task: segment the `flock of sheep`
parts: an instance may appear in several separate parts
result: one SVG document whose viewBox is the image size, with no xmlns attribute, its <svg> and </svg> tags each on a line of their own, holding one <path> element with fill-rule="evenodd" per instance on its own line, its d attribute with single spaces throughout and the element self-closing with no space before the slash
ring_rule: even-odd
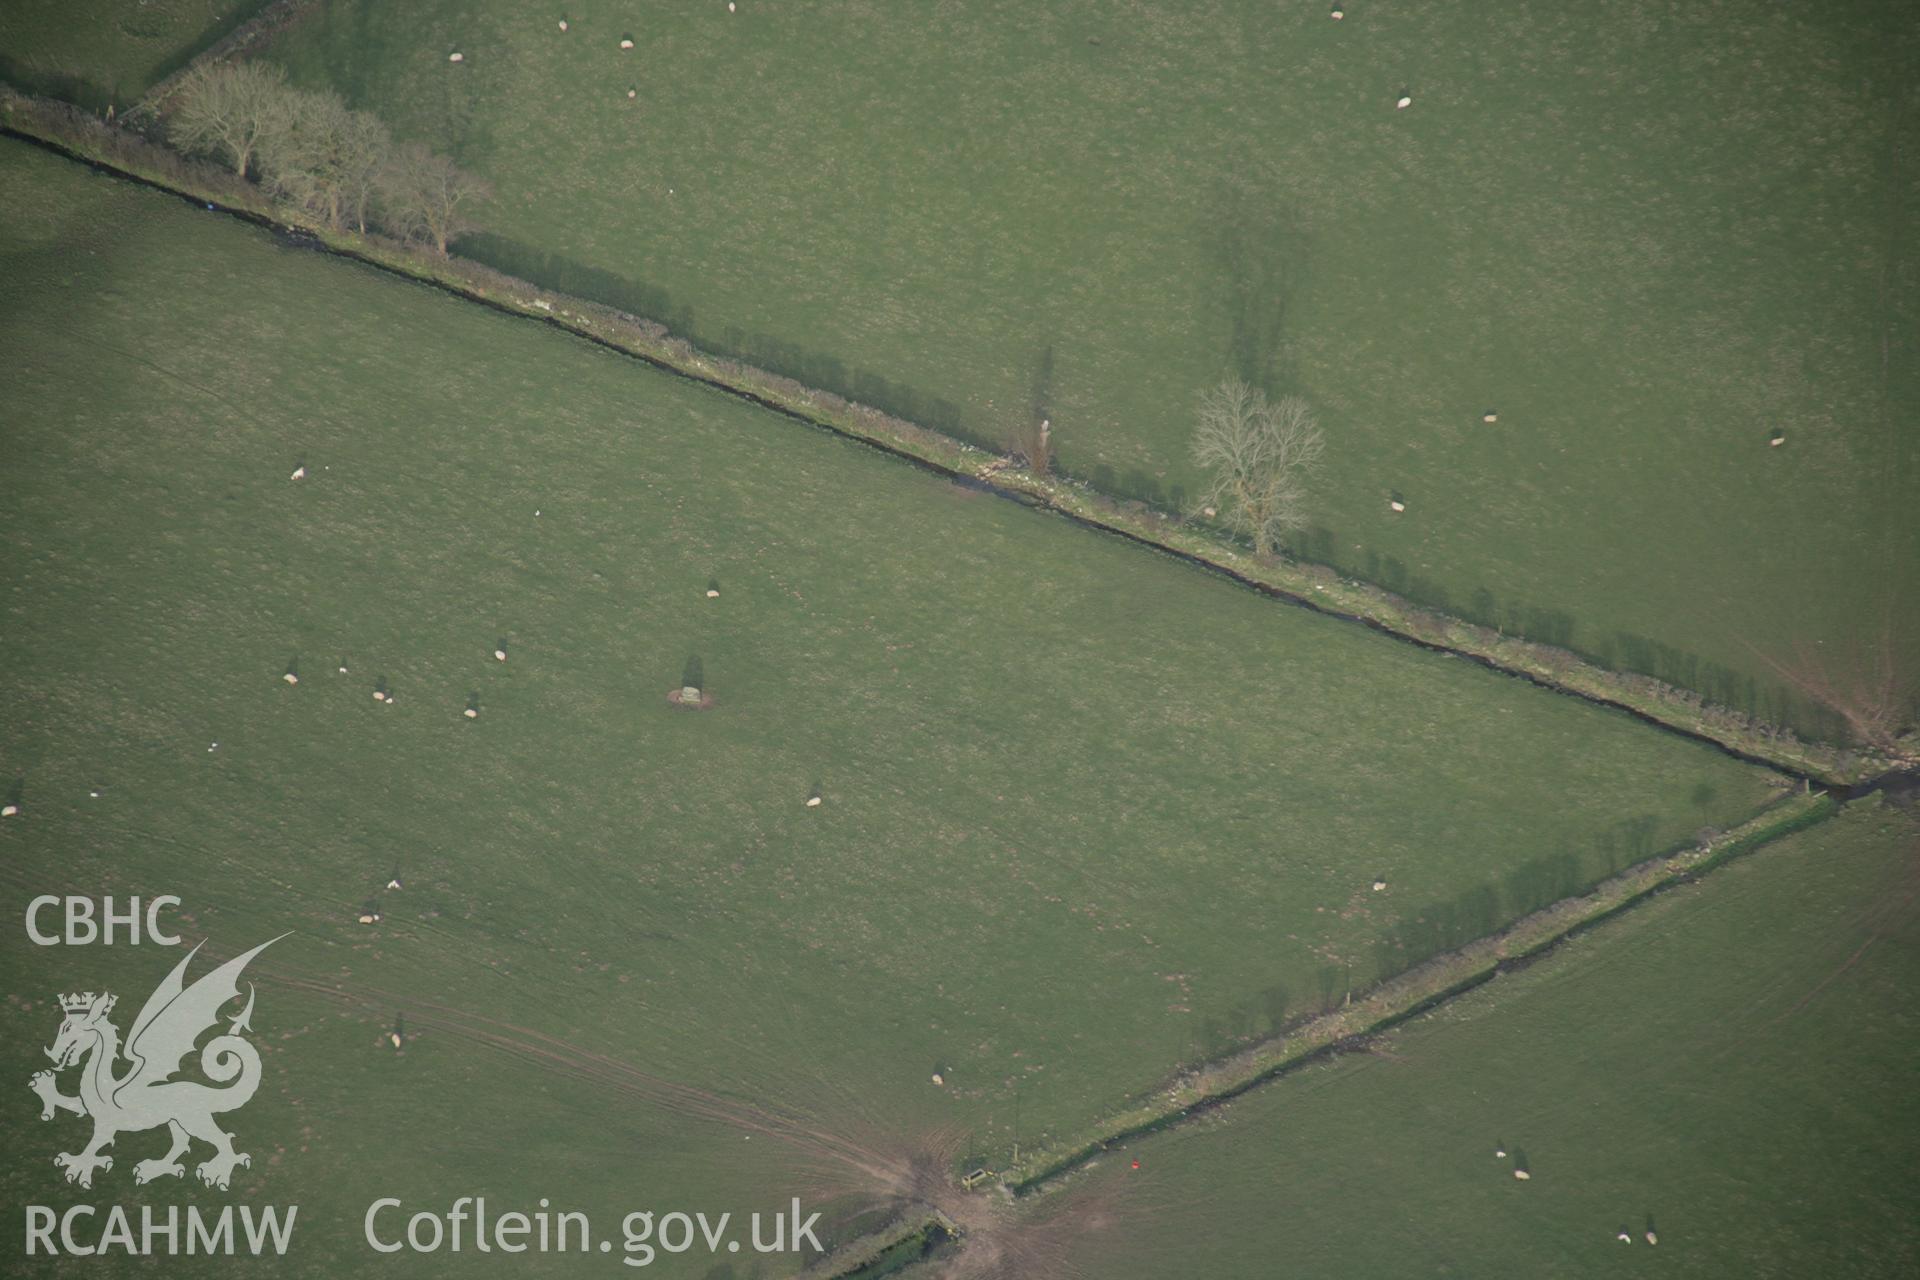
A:
<svg viewBox="0 0 1920 1280">
<path fill-rule="evenodd" d="M 377 680 L 371 694 L 373 700 L 387 706 L 395 705 L 395 699 L 385 680 Z M 376 901 L 371 900 L 358 912 L 358 922 L 367 925 L 379 923 L 381 915 Z M 283 682 L 291 687 L 301 683 L 297 662 L 290 662 L 282 676 Z M 504 663 L 508 660 L 508 640 L 503 637 L 496 642 L 491 654 L 497 662 Z M 805 799 L 805 808 L 819 808 L 823 803 L 823 791 L 817 783 Z M 472 694 L 462 715 L 470 720 L 479 718 L 478 694 Z M 704 592 L 706 599 L 718 599 L 721 593 L 717 579 L 709 579 Z M 299 464 L 289 475 L 291 481 L 302 481 L 308 473 L 305 464 Z M 387 889 L 398 891 L 402 886 L 397 870 L 387 883 Z M 0 809 L 0 816 L 12 816 L 18 813 L 17 805 L 10 803 Z M 349 668 L 344 661 L 337 666 L 338 674 L 349 674 Z M 216 740 L 208 748 L 209 752 L 217 750 L 220 744 Z"/>
</svg>

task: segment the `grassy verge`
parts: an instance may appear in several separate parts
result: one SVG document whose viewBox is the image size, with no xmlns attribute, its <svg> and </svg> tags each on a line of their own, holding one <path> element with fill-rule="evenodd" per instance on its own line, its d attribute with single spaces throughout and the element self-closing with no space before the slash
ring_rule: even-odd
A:
<svg viewBox="0 0 1920 1280">
<path fill-rule="evenodd" d="M 1528 641 L 1423 608 L 1377 586 L 1347 578 L 1322 565 L 1251 555 L 1207 527 L 1134 502 L 1118 502 L 1084 485 L 1018 470 L 991 453 L 921 426 L 755 367 L 704 353 L 656 322 L 548 291 L 459 257 L 442 258 L 388 238 L 331 230 L 275 204 L 253 185 L 67 107 L 8 90 L 0 93 L 0 128 L 150 184 L 311 236 L 332 251 L 562 329 L 805 421 L 1028 503 L 1209 567 L 1254 588 L 1325 613 L 1360 622 L 1421 645 L 1466 656 L 1552 689 L 1630 711 L 1651 722 L 1721 746 L 1745 758 L 1832 785 L 1857 785 L 1899 763 L 1874 754 L 1815 742 L 1647 676 L 1606 670 L 1563 648 Z"/>
<path fill-rule="evenodd" d="M 1579 895 L 1550 905 L 1497 932 L 1386 981 L 1345 1008 L 1313 1018 L 1293 1030 L 1185 1074 L 1147 1102 L 1114 1115 L 1073 1141 L 1035 1152 L 1001 1173 L 1001 1183 L 1015 1194 L 1029 1194 L 1085 1163 L 1114 1143 L 1156 1131 L 1199 1109 L 1229 1099 L 1270 1077 L 1352 1039 L 1384 1029 L 1486 980 L 1506 965 L 1541 954 L 1578 931 L 1611 917 L 1651 894 L 1831 816 L 1839 804 L 1824 793 L 1806 793 L 1775 804 L 1707 846 L 1678 850 L 1642 862 Z"/>
</svg>

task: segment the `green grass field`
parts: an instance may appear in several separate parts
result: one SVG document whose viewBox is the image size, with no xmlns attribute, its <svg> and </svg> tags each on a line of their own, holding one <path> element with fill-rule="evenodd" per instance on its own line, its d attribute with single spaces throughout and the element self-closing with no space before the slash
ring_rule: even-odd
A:
<svg viewBox="0 0 1920 1280">
<path fill-rule="evenodd" d="M 1855 664 L 1864 638 L 1920 626 L 1920 598 L 1883 567 L 1920 555 L 1913 433 L 1916 167 L 1900 146 L 1914 131 L 1915 28 L 1880 3 L 1511 5 L 1357 4 L 1336 24 L 1324 4 L 954 5 L 687 5 L 642 14 L 599 0 L 548 11 L 492 0 L 338 0 L 292 31 L 269 55 L 492 177 L 500 195 L 467 250 L 509 269 L 668 321 L 703 344 L 975 439 L 996 442 L 1029 413 L 1050 416 L 1064 466 L 1110 491 L 1180 505 L 1197 489 L 1185 449 L 1197 393 L 1233 372 L 1312 400 L 1332 440 L 1305 554 L 1447 610 L 1699 689 L 1716 700 L 1830 735 L 1836 726 L 1784 694 L 1763 658 L 1815 646 L 1838 671 Z"/>
<path fill-rule="evenodd" d="M 1299 1072 L 1187 1129 L 1121 1151 L 1062 1200 L 1111 1201 L 1111 1227 L 1073 1242 L 1086 1274 L 1124 1279 L 1166 1276 L 1906 1276 L 1920 1264 L 1920 1196 L 1911 1177 L 1920 1149 L 1913 1052 L 1920 959 L 1920 824 L 1870 801 L 1633 912 L 1383 1038 L 1380 1054 L 1351 1056 Z M 1192 1266 L 1194 1239 L 1207 1239 L 1206 1266 Z M 1522 1184 L 1510 1175 L 1522 1157 L 1532 1177 Z"/>
<path fill-rule="evenodd" d="M 8 141 L 0 150 L 0 328 L 6 405 L 0 764 L 24 811 L 0 827 L 8 914 L 36 892 L 172 893 L 225 952 L 293 928 L 264 962 L 261 1025 L 278 1091 L 246 1117 L 285 1159 L 255 1163 L 248 1194 L 313 1205 L 312 1274 L 358 1249 L 353 1198 L 446 1187 L 450 1167 L 512 1194 L 612 1204 L 672 1193 L 738 1205 L 791 1170 L 744 1157 L 742 1124 L 700 1124 L 668 1081 L 895 1137 L 946 1126 L 980 1162 L 1073 1129 L 1174 1070 L 1422 956 L 1401 946 L 1453 942 L 1765 801 L 1778 779 L 1614 714 L 1243 591 L 1174 561 L 983 496 L 543 328 L 378 275 Z M 50 954 L 8 931 L 6 1031 L 23 1078 L 54 1031 L 50 994 L 127 972 L 127 953 Z M 667 706 L 688 655 L 699 655 L 718 706 L 701 714 Z M 70 1195 L 38 1164 L 0 1170 L 10 1200 Z M 17 1088 L 0 1105 L 10 1132 L 41 1133 Z M 396 1012 L 422 1033 L 403 1056 L 379 1043 Z M 376 895 L 385 919 L 368 929 L 352 917 Z"/>
<path fill-rule="evenodd" d="M 58 96 L 98 111 L 111 104 L 123 112 L 149 88 L 262 8 L 265 0 L 12 0 L 0 9 L 0 79 L 28 91 Z"/>
</svg>

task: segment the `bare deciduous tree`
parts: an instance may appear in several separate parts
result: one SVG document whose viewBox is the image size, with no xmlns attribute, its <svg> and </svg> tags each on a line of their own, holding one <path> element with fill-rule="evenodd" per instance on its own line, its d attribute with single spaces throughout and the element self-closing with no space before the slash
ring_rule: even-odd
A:
<svg viewBox="0 0 1920 1280">
<path fill-rule="evenodd" d="M 491 195 L 486 182 L 459 169 L 453 162 L 416 142 L 395 148 L 379 176 L 379 195 L 383 222 L 402 236 L 423 240 L 444 257 L 453 238 L 472 228 L 471 208 Z"/>
<path fill-rule="evenodd" d="M 1305 401 L 1292 395 L 1270 403 L 1262 391 L 1230 378 L 1202 395 L 1193 447 L 1193 460 L 1210 473 L 1211 480 L 1198 505 L 1217 509 L 1233 527 L 1252 539 L 1257 554 L 1270 554 L 1281 537 L 1306 525 L 1306 485 L 1316 470 L 1324 450 L 1324 437 Z"/>
<path fill-rule="evenodd" d="M 387 160 L 392 146 L 385 127 L 374 117 L 351 110 L 332 92 L 312 93 L 286 91 L 284 109 L 260 140 L 259 153 L 263 181 L 277 197 L 321 217 L 331 227 L 343 230 L 350 220 L 363 232 L 377 177 Z"/>
<path fill-rule="evenodd" d="M 377 200 L 380 176 L 389 161 L 393 148 L 391 136 L 383 122 L 366 112 L 351 112 L 345 139 L 348 162 L 344 168 L 342 186 L 345 209 L 358 231 L 364 234 L 368 230 L 369 217 Z"/>
<path fill-rule="evenodd" d="M 313 215 L 337 231 L 352 227 L 363 233 L 376 221 L 394 235 L 424 243 L 445 257 L 454 238 L 473 228 L 471 208 L 491 194 L 485 183 L 418 143 L 395 147 L 385 125 L 370 114 L 352 110 L 333 92 L 307 92 L 287 85 L 282 70 L 267 64 L 249 62 L 226 66 L 200 66 L 186 73 L 170 96 L 166 124 L 170 139 L 179 149 L 216 154 L 244 178 L 251 172 L 276 199 Z"/>
<path fill-rule="evenodd" d="M 166 125 L 169 141 L 180 150 L 215 154 L 241 176 L 246 176 L 262 138 L 279 125 L 289 97 L 283 73 L 278 67 L 258 62 L 245 62 L 229 65 L 202 65 L 187 73 L 178 87 Z"/>
</svg>

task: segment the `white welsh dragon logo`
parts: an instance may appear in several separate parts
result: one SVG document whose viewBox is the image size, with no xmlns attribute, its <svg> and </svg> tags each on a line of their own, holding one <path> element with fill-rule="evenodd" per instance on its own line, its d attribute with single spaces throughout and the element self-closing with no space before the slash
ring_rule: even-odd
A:
<svg viewBox="0 0 1920 1280">
<path fill-rule="evenodd" d="M 180 1159 L 196 1138 L 214 1146 L 215 1154 L 196 1168 L 200 1181 L 225 1191 L 235 1168 L 251 1164 L 249 1155 L 234 1150 L 231 1136 L 215 1124 L 214 1115 L 239 1109 L 253 1097 L 262 1076 L 257 1050 L 238 1033 L 249 1029 L 254 1000 L 250 983 L 245 1008 L 230 1020 L 228 1032 L 211 1038 L 200 1052 L 200 1070 L 221 1088 L 174 1077 L 202 1034 L 218 1022 L 220 1009 L 239 995 L 238 979 L 247 964 L 278 937 L 234 958 L 187 987 L 182 979 L 199 946 L 182 959 L 142 1006 L 122 1049 L 117 1028 L 107 1019 L 117 999 L 107 992 L 61 996 L 65 1016 L 53 1046 L 45 1051 L 56 1066 L 33 1076 L 29 1085 L 43 1101 L 43 1121 L 62 1110 L 92 1118 L 93 1137 L 82 1151 L 53 1157 L 68 1181 L 90 1188 L 94 1171 L 112 1169 L 112 1158 L 102 1153 L 120 1133 L 168 1127 L 172 1146 L 162 1157 L 138 1161 L 134 1171 L 136 1183 L 185 1173 Z M 59 1094 L 55 1073 L 83 1061 L 77 1097 Z M 131 1064 L 122 1075 L 114 1072 L 122 1055 Z"/>
</svg>

